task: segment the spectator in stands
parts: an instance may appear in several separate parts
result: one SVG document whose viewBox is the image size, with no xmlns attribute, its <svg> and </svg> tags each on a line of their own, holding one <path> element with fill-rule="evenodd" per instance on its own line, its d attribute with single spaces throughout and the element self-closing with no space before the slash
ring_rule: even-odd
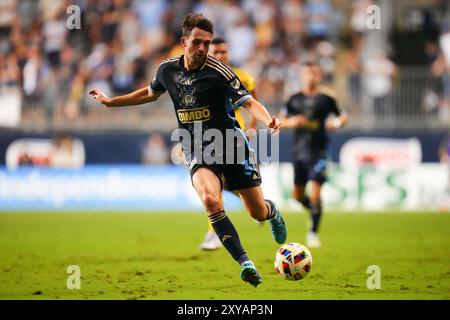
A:
<svg viewBox="0 0 450 320">
<path fill-rule="evenodd" d="M 85 72 L 88 74 L 88 78 L 87 87 L 97 87 L 101 90 L 107 94 L 112 94 L 112 87 L 110 81 L 111 77 L 113 73 L 113 57 L 111 56 L 109 47 L 105 44 L 97 44 L 93 49 L 92 53 L 88 56 L 84 63 Z"/>
<path fill-rule="evenodd" d="M 19 155 L 18 164 L 18 166 L 32 166 L 34 165 L 33 160 L 27 153 L 24 153 Z"/>
<path fill-rule="evenodd" d="M 240 12 L 234 21 L 234 24 L 228 27 L 225 34 L 229 44 L 230 58 L 230 64 L 236 66 L 242 66 L 249 58 L 253 53 L 255 48 L 256 40 L 255 34 L 246 13 Z"/>
<path fill-rule="evenodd" d="M 0 55 L 0 88 L 5 87 L 12 87 L 14 88 L 18 86 L 20 77 L 20 70 L 18 64 L 17 58 L 13 53 L 6 55 Z"/>
<path fill-rule="evenodd" d="M 352 12 L 350 18 L 350 25 L 352 30 L 354 34 L 363 34 L 369 31 L 367 27 L 367 10 L 368 6 L 373 4 L 373 0 L 352 0 Z"/>
<path fill-rule="evenodd" d="M 365 81 L 365 91 L 372 99 L 372 104 L 374 115 L 382 117 L 390 112 L 391 103 L 391 96 L 393 88 L 393 77 L 396 72 L 396 65 L 390 60 L 389 60 L 385 51 L 379 50 L 364 62 L 363 66 Z"/>
<path fill-rule="evenodd" d="M 344 59 L 349 67 L 339 74 L 335 71 L 338 61 L 345 52 L 337 41 L 344 36 L 361 35 L 361 43 L 370 33 L 366 26 L 368 6 L 377 2 L 370 0 L 353 0 L 351 4 L 341 0 L 140 0 L 65 1 L 43 0 L 2 0 L 0 6 L 0 86 L 18 87 L 22 95 L 22 125 L 29 128 L 41 124 L 40 130 L 50 124 L 65 125 L 105 123 L 130 126 L 136 118 L 133 109 L 124 110 L 120 117 L 116 112 L 92 112 L 92 101 L 79 93 L 89 87 L 97 87 L 107 94 L 114 95 L 147 85 L 160 62 L 165 58 L 180 54 L 178 22 L 189 12 L 201 11 L 215 23 L 217 36 L 224 36 L 230 44 L 231 62 L 254 75 L 257 80 L 256 93 L 276 114 L 284 99 L 296 88 L 298 69 L 302 61 L 315 60 L 326 71 L 325 80 L 334 87 L 349 72 L 350 91 L 337 90 L 349 96 L 354 105 L 367 105 L 358 102 L 360 93 L 366 89 L 374 102 L 376 112 L 383 113 L 388 110 L 389 94 L 392 90 L 392 71 L 380 72 L 379 64 L 394 70 L 392 62 L 369 61 L 363 64 L 360 52 L 351 52 Z M 175 127 L 167 99 L 161 99 L 150 108 L 141 108 L 139 120 L 154 128 L 167 130 Z M 82 30 L 68 30 L 65 25 L 66 7 L 69 3 L 80 6 Z M 445 92 L 450 92 L 448 66 L 442 67 L 445 60 L 442 56 L 436 60 L 434 68 L 443 82 Z M 450 98 L 441 99 L 441 113 L 450 109 Z M 367 88 L 360 85 L 363 72 L 370 81 Z M 345 29 L 341 28 L 344 11 L 348 22 Z M 110 117 L 118 117 L 117 121 L 106 121 Z M 362 51 L 373 53 L 372 47 Z"/>
<path fill-rule="evenodd" d="M 308 29 L 307 27 L 308 36 L 313 39 L 318 39 L 320 40 L 327 39 L 333 26 L 331 25 L 332 17 L 334 10 L 332 5 L 329 0 L 307 0 L 305 3 L 305 11 L 308 22 Z"/>
<path fill-rule="evenodd" d="M 56 135 L 53 139 L 52 144 L 52 150 L 50 156 L 50 166 L 54 168 L 73 168 L 78 166 L 74 152 L 74 141 L 72 136 L 66 133 L 62 132 Z"/>
<path fill-rule="evenodd" d="M 163 135 L 160 133 L 152 133 L 149 137 L 145 146 L 144 147 L 142 155 L 142 163 L 144 164 L 159 165 L 163 165 L 168 163 L 169 159 L 169 151 L 165 143 Z"/>
<path fill-rule="evenodd" d="M 16 14 L 17 1 L 15 0 L 4 0 L 0 1 L 0 40 L 5 37 L 7 38 L 9 36 L 12 29 L 12 25 L 14 21 Z"/>
<path fill-rule="evenodd" d="M 42 63 L 41 55 L 40 54 L 39 47 L 35 46 L 29 49 L 27 59 L 23 68 L 23 89 L 25 96 L 31 96 L 37 92 L 38 88 L 38 82 L 40 78 Z"/>
<path fill-rule="evenodd" d="M 140 24 L 141 27 L 146 39 L 152 50 L 156 50 L 162 47 L 164 43 L 165 35 L 164 23 L 163 19 L 166 13 L 169 9 L 169 0 L 154 0 L 150 1 L 146 0 L 134 0 L 132 8 L 139 18 Z"/>
<path fill-rule="evenodd" d="M 60 67 L 60 53 L 66 42 L 68 30 L 66 26 L 65 19 L 65 12 L 63 7 L 58 11 L 56 11 L 54 15 L 44 22 L 42 34 L 44 38 L 44 42 L 43 47 L 48 61 L 52 67 Z"/>
<path fill-rule="evenodd" d="M 442 92 L 440 105 L 439 112 L 441 120 L 446 123 L 450 123 L 450 25 L 444 25 L 442 33 L 439 39 L 440 52 L 438 56 L 432 65 L 432 71 L 433 75 L 439 77 L 441 80 L 442 88 Z"/>
<path fill-rule="evenodd" d="M 450 64 L 446 60 L 445 56 L 440 52 L 437 57 L 431 65 L 431 69 L 432 75 L 436 77 L 439 81 L 438 92 L 440 101 L 438 107 L 441 114 L 448 108 L 450 107 Z"/>
<path fill-rule="evenodd" d="M 362 38 L 357 34 L 355 34 L 352 39 L 352 43 L 349 49 L 344 56 L 344 68 L 346 72 L 346 77 L 347 95 L 348 101 L 347 108 L 350 114 L 356 114 L 360 113 L 361 109 L 362 82 L 362 64 L 360 52 L 361 50 Z"/>
</svg>

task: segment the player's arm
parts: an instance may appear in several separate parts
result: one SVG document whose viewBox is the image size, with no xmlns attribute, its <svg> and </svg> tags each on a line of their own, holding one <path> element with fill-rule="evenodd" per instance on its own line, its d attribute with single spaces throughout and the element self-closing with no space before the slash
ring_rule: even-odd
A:
<svg viewBox="0 0 450 320">
<path fill-rule="evenodd" d="M 257 126 L 257 121 L 255 117 L 250 113 L 249 114 L 249 118 L 248 129 L 251 129 L 256 130 Z M 255 92 L 255 90 L 249 90 L 249 92 L 255 100 L 256 99 L 257 99 Z"/>
<path fill-rule="evenodd" d="M 338 116 L 326 122 L 325 125 L 326 129 L 332 131 L 337 130 L 343 127 L 347 124 L 349 119 L 347 114 L 345 113 L 346 112 L 342 113 Z"/>
<path fill-rule="evenodd" d="M 164 71 L 167 64 L 161 63 L 158 68 L 158 69 L 154 78 L 148 87 L 142 88 L 125 95 L 119 96 L 112 98 L 107 97 L 104 93 L 97 89 L 92 89 L 89 93 L 93 98 L 108 107 L 118 107 L 139 105 L 155 101 L 159 98 L 159 96 L 165 92 L 166 90 L 164 83 L 162 80 Z"/>
<path fill-rule="evenodd" d="M 236 108 L 243 107 L 258 121 L 265 123 L 273 135 L 278 134 L 281 124 L 279 119 L 271 116 L 265 107 L 251 96 L 247 90 L 242 84 L 237 76 L 227 67 L 223 66 L 230 73 L 227 73 L 228 77 L 223 74 L 219 79 L 219 86 L 227 99 L 230 99 L 235 109 Z"/>
<path fill-rule="evenodd" d="M 275 117 L 270 115 L 268 111 L 263 105 L 253 98 L 250 98 L 243 103 L 244 108 L 258 121 L 265 123 L 267 127 L 271 129 L 271 134 L 277 134 L 281 126 L 281 123 L 279 119 Z"/>
<path fill-rule="evenodd" d="M 257 98 L 255 91 L 255 86 L 256 86 L 254 77 L 250 75 L 250 74 L 246 72 L 241 70 L 240 73 L 239 77 L 242 83 L 249 93 L 254 99 L 258 99 Z M 254 130 L 256 130 L 258 121 L 247 111 L 248 117 L 248 122 L 246 126 L 247 127 L 246 134 L 248 136 L 253 134 Z M 241 108 L 244 109 L 245 111 L 245 108 Z"/>
<path fill-rule="evenodd" d="M 252 97 L 256 100 L 259 98 L 256 95 L 255 88 L 256 90 L 256 82 L 254 77 L 248 73 L 244 71 L 243 76 L 245 79 L 244 84 L 247 89 Z M 248 130 L 256 130 L 257 126 L 257 122 L 258 122 L 254 116 L 253 116 L 248 112 L 249 116 L 249 120 L 247 126 Z"/>
<path fill-rule="evenodd" d="M 319 128 L 319 124 L 317 120 L 310 120 L 309 118 L 302 114 L 292 115 L 288 115 L 288 114 L 285 110 L 280 113 L 280 119 L 282 123 L 282 128 L 293 129 L 301 128 L 309 130 L 316 130 Z"/>
<path fill-rule="evenodd" d="M 245 110 L 247 110 L 246 111 L 248 115 L 248 122 L 247 124 L 245 133 L 248 138 L 249 138 L 255 135 L 256 133 L 257 125 L 258 121 L 257 120 L 249 111 L 244 108 L 240 108 Z M 256 99 L 255 92 L 254 90 L 249 90 L 250 95 L 255 99 Z"/>
<path fill-rule="evenodd" d="M 337 104 L 336 100 L 332 97 L 330 97 L 332 102 L 330 112 L 335 114 L 337 116 L 336 117 L 330 120 L 329 120 L 325 123 L 325 127 L 327 130 L 334 131 L 339 129 L 343 127 L 348 123 L 349 119 L 347 112 L 341 107 Z"/>
<path fill-rule="evenodd" d="M 126 95 L 119 96 L 111 98 L 107 97 L 104 93 L 97 89 L 92 89 L 89 93 L 94 99 L 98 101 L 102 104 L 108 107 L 118 107 L 140 105 L 146 103 L 152 102 L 157 100 L 162 93 L 152 91 L 147 87 L 145 87 L 132 92 Z"/>
<path fill-rule="evenodd" d="M 309 120 L 306 116 L 302 115 L 297 115 L 289 116 L 285 113 L 281 113 L 280 115 L 280 119 L 282 123 L 282 127 L 285 128 L 299 128 L 306 127 L 311 124 Z"/>
</svg>

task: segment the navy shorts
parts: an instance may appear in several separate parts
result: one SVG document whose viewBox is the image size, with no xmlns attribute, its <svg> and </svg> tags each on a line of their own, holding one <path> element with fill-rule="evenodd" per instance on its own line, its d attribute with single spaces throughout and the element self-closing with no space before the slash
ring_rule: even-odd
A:
<svg viewBox="0 0 450 320">
<path fill-rule="evenodd" d="M 258 166 L 250 163 L 247 160 L 245 164 L 195 164 L 190 171 L 191 181 L 195 172 L 200 168 L 206 168 L 214 172 L 219 179 L 222 189 L 233 191 L 239 190 L 261 185 L 262 182 Z"/>
<path fill-rule="evenodd" d="M 294 167 L 294 181 L 295 185 L 306 185 L 309 180 L 311 180 L 323 184 L 326 180 L 326 172 L 327 162 L 325 158 L 315 158 L 309 161 L 296 161 L 293 163 Z"/>
</svg>

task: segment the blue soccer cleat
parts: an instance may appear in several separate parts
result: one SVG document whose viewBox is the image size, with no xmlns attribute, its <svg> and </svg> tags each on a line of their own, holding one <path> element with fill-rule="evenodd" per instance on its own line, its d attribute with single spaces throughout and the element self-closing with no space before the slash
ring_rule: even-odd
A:
<svg viewBox="0 0 450 320">
<path fill-rule="evenodd" d="M 278 208 L 274 202 L 270 200 L 264 200 L 269 204 L 271 209 L 274 213 L 273 218 L 269 220 L 269 222 L 271 229 L 272 235 L 274 239 L 278 244 L 282 244 L 286 241 L 287 235 L 287 231 L 285 223 L 282 217 Z"/>
<path fill-rule="evenodd" d="M 262 279 L 252 261 L 246 261 L 240 266 L 242 267 L 241 274 L 241 279 L 244 281 L 249 283 L 255 287 L 256 287 L 263 282 Z"/>
</svg>

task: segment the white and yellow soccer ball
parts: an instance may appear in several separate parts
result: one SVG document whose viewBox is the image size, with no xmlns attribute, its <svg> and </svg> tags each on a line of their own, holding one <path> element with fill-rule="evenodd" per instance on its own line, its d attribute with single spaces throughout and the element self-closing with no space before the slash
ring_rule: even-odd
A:
<svg viewBox="0 0 450 320">
<path fill-rule="evenodd" d="M 275 261 L 274 266 L 277 272 L 284 278 L 288 280 L 299 280 L 305 278 L 309 273 L 311 269 L 312 265 L 312 256 L 308 248 L 303 245 L 299 243 L 294 242 L 290 242 L 285 244 L 280 247 L 276 253 Z"/>
</svg>

